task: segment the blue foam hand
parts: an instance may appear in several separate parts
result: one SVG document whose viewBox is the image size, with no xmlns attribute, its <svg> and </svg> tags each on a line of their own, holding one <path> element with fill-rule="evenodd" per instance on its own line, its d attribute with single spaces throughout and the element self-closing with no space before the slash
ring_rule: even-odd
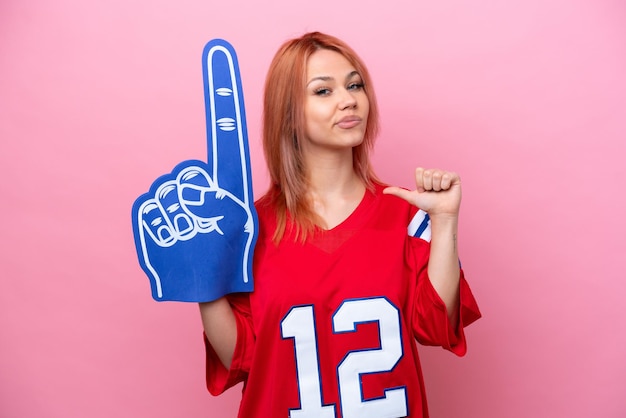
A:
<svg viewBox="0 0 626 418">
<path fill-rule="evenodd" d="M 149 191 L 135 201 L 132 210 L 132 222 L 136 248 L 140 264 L 150 280 L 153 299 L 160 301 L 207 302 L 233 292 L 249 292 L 253 290 L 252 257 L 258 230 L 258 222 L 253 200 L 248 141 L 242 88 L 236 54 L 231 45 L 224 40 L 216 39 L 208 43 L 203 52 L 203 65 L 208 151 L 208 161 L 187 160 L 177 165 L 171 173 L 160 177 L 152 185 Z"/>
</svg>

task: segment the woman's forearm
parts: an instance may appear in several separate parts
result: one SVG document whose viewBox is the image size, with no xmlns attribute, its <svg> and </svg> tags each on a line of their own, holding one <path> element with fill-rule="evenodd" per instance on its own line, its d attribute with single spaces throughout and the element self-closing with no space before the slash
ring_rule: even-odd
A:
<svg viewBox="0 0 626 418">
<path fill-rule="evenodd" d="M 428 266 L 428 274 L 434 288 L 446 305 L 448 316 L 455 327 L 458 316 L 460 270 L 457 244 L 458 222 L 458 216 L 431 216 L 431 243 L 430 256 Z"/>
<path fill-rule="evenodd" d="M 203 328 L 208 340 L 226 369 L 230 368 L 232 359 L 234 352 L 237 339 L 237 329 L 236 320 L 231 306 L 226 298 L 224 296 L 216 301 L 200 303 L 199 305 Z"/>
</svg>

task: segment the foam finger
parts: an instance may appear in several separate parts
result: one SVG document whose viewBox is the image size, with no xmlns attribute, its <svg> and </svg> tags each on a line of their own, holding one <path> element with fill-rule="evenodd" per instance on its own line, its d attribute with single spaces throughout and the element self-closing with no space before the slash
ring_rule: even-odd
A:
<svg viewBox="0 0 626 418">
<path fill-rule="evenodd" d="M 176 182 L 172 180 L 164 183 L 158 188 L 155 194 L 155 200 L 160 209 L 164 219 L 172 234 L 179 240 L 186 240 L 194 236 L 194 224 L 191 218 L 183 209 L 179 200 L 177 191 Z"/>
<path fill-rule="evenodd" d="M 236 54 L 232 46 L 226 41 L 219 39 L 211 40 L 206 46 L 203 55 L 203 61 L 208 150 L 208 165 L 210 169 L 210 175 L 216 186 L 231 193 L 246 204 L 252 204 L 252 189 L 246 121 L 242 87 Z"/>
<path fill-rule="evenodd" d="M 153 242 L 162 247 L 168 247 L 174 244 L 177 240 L 176 235 L 167 219 L 167 216 L 163 213 L 162 208 L 155 199 L 148 199 L 141 204 L 137 210 L 137 230 L 142 248 L 146 248 L 147 236 Z"/>
</svg>

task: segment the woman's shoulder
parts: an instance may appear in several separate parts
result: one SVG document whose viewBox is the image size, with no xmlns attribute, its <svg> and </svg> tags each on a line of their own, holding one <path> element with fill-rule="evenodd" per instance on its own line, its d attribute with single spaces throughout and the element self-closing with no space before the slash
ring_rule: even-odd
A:
<svg viewBox="0 0 626 418">
<path fill-rule="evenodd" d="M 376 203 L 376 217 L 383 217 L 391 219 L 402 224 L 406 223 L 414 216 L 418 209 L 406 201 L 393 195 L 385 194 L 383 192 L 389 185 L 379 181 L 373 184 L 373 188 L 371 192 L 374 196 Z"/>
<path fill-rule="evenodd" d="M 392 195 L 384 194 L 383 191 L 388 187 L 390 187 L 390 184 L 387 184 L 381 181 L 377 181 L 373 183 L 373 192 L 377 198 L 381 200 L 384 204 L 390 205 L 396 208 L 396 210 L 402 210 L 402 209 L 410 211 L 413 206 L 405 200 Z"/>
<path fill-rule="evenodd" d="M 276 214 L 276 200 L 271 191 L 267 192 L 254 202 L 254 206 L 257 213 L 258 218 L 266 223 L 269 218 L 275 218 Z"/>
</svg>

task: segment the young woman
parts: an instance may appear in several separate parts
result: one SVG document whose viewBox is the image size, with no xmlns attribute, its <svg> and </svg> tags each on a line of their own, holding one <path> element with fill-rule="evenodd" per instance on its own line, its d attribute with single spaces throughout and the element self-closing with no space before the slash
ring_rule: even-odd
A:
<svg viewBox="0 0 626 418">
<path fill-rule="evenodd" d="M 418 168 L 415 173 L 416 189 L 412 191 L 384 186 L 373 173 L 369 156 L 378 128 L 378 113 L 372 84 L 366 67 L 351 48 L 337 38 L 316 32 L 286 42 L 277 53 L 269 70 L 265 86 L 263 143 L 272 183 L 267 193 L 256 204 L 260 228 L 254 259 L 255 292 L 233 295 L 200 306 L 207 354 L 207 387 L 215 395 L 243 380 L 244 388 L 239 417 L 347 418 L 428 417 L 426 399 L 416 343 L 438 345 L 461 356 L 467 351 L 463 328 L 480 317 L 480 312 L 459 267 L 457 248 L 457 228 L 462 184 L 458 175 L 444 170 Z"/>
</svg>

